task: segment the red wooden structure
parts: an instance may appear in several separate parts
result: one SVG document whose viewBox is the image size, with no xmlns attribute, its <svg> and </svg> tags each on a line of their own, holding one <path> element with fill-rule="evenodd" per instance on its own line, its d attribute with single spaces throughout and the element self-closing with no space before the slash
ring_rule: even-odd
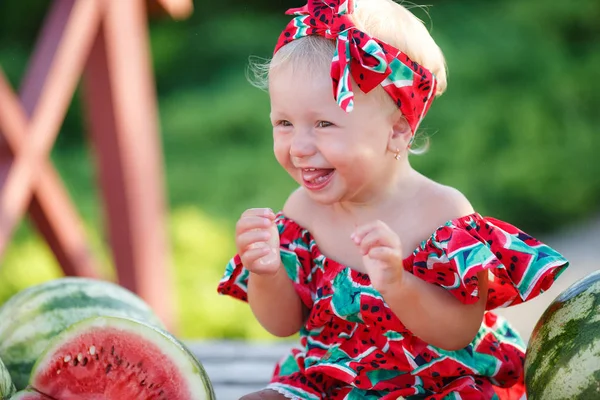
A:
<svg viewBox="0 0 600 400">
<path fill-rule="evenodd" d="M 163 182 L 163 162 L 158 129 L 157 104 L 149 49 L 147 18 L 148 13 L 166 13 L 175 18 L 185 18 L 192 12 L 192 0 L 54 0 L 46 17 L 17 96 L 11 88 L 0 66 L 0 255 L 4 252 L 15 227 L 27 212 L 50 246 L 65 274 L 101 278 L 97 259 L 86 239 L 81 220 L 49 158 L 50 153 L 77 85 L 82 82 L 90 141 L 93 147 L 106 217 L 106 228 L 119 283 L 137 293 L 148 302 L 171 329 L 176 329 L 171 292 L 171 280 L 165 222 L 166 209 Z"/>
</svg>

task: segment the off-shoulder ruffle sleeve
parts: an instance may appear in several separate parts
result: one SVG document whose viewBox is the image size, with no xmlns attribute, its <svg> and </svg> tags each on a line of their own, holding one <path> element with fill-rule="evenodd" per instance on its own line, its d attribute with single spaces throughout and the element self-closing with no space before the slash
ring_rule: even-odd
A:
<svg viewBox="0 0 600 400">
<path fill-rule="evenodd" d="M 489 286 L 486 309 L 490 310 L 495 308 L 515 305 L 531 299 L 548 289 L 568 265 L 568 261 L 556 251 L 512 225 L 508 223 L 474 213 L 470 215 L 450 221 L 436 230 L 430 238 L 423 242 L 413 254 L 404 260 L 404 268 L 423 280 L 440 285 L 464 303 L 469 304 L 475 303 L 479 298 L 477 273 L 488 270 Z"/>
<path fill-rule="evenodd" d="M 314 242 L 308 232 L 297 224 L 286 218 L 281 213 L 276 216 L 276 223 L 279 231 L 280 241 L 280 253 L 282 262 L 289 277 L 292 281 L 294 287 L 303 302 L 308 308 L 312 307 L 316 294 L 315 283 L 312 278 L 312 269 L 314 265 Z M 247 286 L 250 273 L 243 265 L 240 257 L 237 253 L 227 264 L 224 275 L 220 281 L 217 289 L 220 294 L 228 295 L 247 302 Z"/>
</svg>

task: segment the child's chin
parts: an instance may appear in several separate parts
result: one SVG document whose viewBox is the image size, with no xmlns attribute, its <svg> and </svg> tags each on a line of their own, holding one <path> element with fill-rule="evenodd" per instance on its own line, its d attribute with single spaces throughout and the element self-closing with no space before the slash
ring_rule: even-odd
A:
<svg viewBox="0 0 600 400">
<path fill-rule="evenodd" d="M 323 205 L 332 205 L 338 203 L 342 200 L 343 196 L 339 192 L 337 193 L 333 190 L 325 190 L 323 191 L 315 192 L 307 191 L 311 199 L 317 203 Z"/>
</svg>

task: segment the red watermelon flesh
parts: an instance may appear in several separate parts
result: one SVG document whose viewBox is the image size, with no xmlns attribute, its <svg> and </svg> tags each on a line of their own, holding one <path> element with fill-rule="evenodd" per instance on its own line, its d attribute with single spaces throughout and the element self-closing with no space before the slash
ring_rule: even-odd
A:
<svg viewBox="0 0 600 400">
<path fill-rule="evenodd" d="M 172 336 L 165 332 L 140 322 L 124 318 L 108 317 L 95 317 L 75 324 L 54 339 L 35 365 L 31 376 L 30 387 L 56 400 L 79 399 L 83 400 L 100 399 L 214 399 L 212 388 L 202 366 L 188 350 Z"/>
</svg>

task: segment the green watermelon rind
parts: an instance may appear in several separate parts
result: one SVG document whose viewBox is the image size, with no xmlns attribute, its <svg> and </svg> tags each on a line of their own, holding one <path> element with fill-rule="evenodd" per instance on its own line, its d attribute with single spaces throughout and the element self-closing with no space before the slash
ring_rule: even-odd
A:
<svg viewBox="0 0 600 400">
<path fill-rule="evenodd" d="M 15 393 L 16 389 L 13 383 L 9 373 L 1 359 L 0 360 L 0 400 L 8 399 Z"/>
<path fill-rule="evenodd" d="M 194 397 L 200 394 L 199 387 L 192 388 L 192 396 L 189 400 L 215 400 L 216 398 L 211 382 L 202 364 L 184 344 L 166 330 L 156 327 L 135 319 L 110 316 L 100 316 L 85 319 L 74 324 L 52 339 L 33 367 L 29 385 L 35 389 L 34 379 L 37 373 L 42 373 L 46 363 L 50 362 L 54 353 L 66 343 L 73 340 L 83 332 L 109 326 L 115 328 L 135 333 L 153 343 L 172 359 L 185 377 L 186 382 L 195 382 L 195 378 L 200 380 L 205 397 Z M 181 371 L 184 365 L 189 367 L 189 371 Z"/>
<path fill-rule="evenodd" d="M 73 323 L 92 316 L 109 315 L 138 319 L 161 328 L 165 327 L 153 311 L 142 299 L 132 292 L 116 284 L 107 281 L 77 277 L 66 277 L 50 281 L 24 289 L 13 296 L 0 308 L 0 356 L 10 373 L 16 389 L 20 390 L 26 387 L 31 369 L 35 361 L 44 349 L 49 340 Z"/>
<path fill-rule="evenodd" d="M 574 283 L 557 297 L 544 312 L 535 326 L 527 348 L 525 363 L 525 380 L 528 397 L 532 400 L 542 399 L 557 374 L 565 374 L 565 370 L 568 366 L 568 362 L 578 355 L 583 354 L 600 360 L 600 294 L 600 271 L 596 271 Z M 586 399 L 599 397 L 600 366 L 591 374 L 592 378 L 587 386 L 578 388 L 577 398 Z M 585 313 L 577 318 L 571 317 L 563 326 L 557 326 L 558 312 L 566 307 L 576 307 L 586 301 L 590 304 Z M 566 374 L 563 379 L 568 379 L 568 369 Z M 596 353 L 591 354 L 592 347 Z"/>
<path fill-rule="evenodd" d="M 25 389 L 19 391 L 15 393 L 14 394 L 9 400 L 18 400 L 32 398 L 30 395 L 34 395 L 34 397 L 33 398 L 37 400 L 46 399 L 50 400 L 51 399 L 47 397 L 32 389 Z"/>
</svg>

